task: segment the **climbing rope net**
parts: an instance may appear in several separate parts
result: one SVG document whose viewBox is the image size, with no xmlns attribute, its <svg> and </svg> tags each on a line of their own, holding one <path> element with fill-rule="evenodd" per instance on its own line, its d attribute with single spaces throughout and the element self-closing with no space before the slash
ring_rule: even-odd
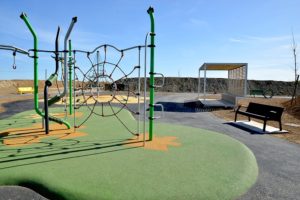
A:
<svg viewBox="0 0 300 200">
<path fill-rule="evenodd" d="M 91 116 L 95 115 L 103 117 L 109 117 L 114 116 L 132 135 L 139 135 L 140 129 L 140 125 L 141 103 L 143 102 L 145 110 L 146 94 L 146 87 L 144 87 L 143 95 L 145 96 L 141 99 L 141 59 L 142 49 L 144 49 L 144 81 L 146 81 L 146 60 L 147 56 L 146 45 L 136 46 L 124 49 L 120 49 L 111 45 L 106 44 L 96 47 L 92 52 L 77 50 L 73 50 L 73 64 L 74 76 L 73 80 L 74 90 L 74 108 L 79 109 L 84 106 L 88 108 L 89 114 L 87 114 L 81 122 L 76 122 L 79 120 L 74 118 L 74 127 L 78 128 L 88 121 Z M 136 131 L 131 129 L 118 115 L 123 109 L 126 109 L 138 118 Z M 89 61 L 90 67 L 85 71 L 76 64 L 76 57 L 78 53 L 84 53 Z M 127 63 L 124 58 L 128 54 L 137 54 L 136 62 Z M 129 104 L 132 98 L 137 106 L 130 106 Z M 133 74 L 136 78 L 131 80 L 127 79 Z M 133 84 L 132 80 L 136 80 Z"/>
</svg>

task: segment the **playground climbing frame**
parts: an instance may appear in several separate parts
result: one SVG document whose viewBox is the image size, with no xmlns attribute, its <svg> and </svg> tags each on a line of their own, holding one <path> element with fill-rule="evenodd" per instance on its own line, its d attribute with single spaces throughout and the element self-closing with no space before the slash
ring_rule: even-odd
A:
<svg viewBox="0 0 300 200">
<path fill-rule="evenodd" d="M 111 47 L 121 53 L 121 58 L 117 64 L 108 63 L 105 59 L 102 63 L 98 60 L 95 66 L 99 67 L 100 62 L 103 66 L 110 64 L 114 66 L 114 70 L 118 68 L 121 72 L 122 70 L 118 65 L 124 54 L 124 52 L 138 49 L 139 58 L 138 65 L 129 73 L 124 73 L 124 77 L 122 77 L 121 81 L 127 78 L 133 71 L 138 70 L 138 91 L 134 94 L 138 96 L 138 111 L 131 111 L 129 107 L 124 103 L 120 101 L 122 108 L 126 108 L 133 113 L 140 115 L 140 102 L 141 89 L 140 85 L 141 81 L 140 75 L 141 61 L 141 49 L 144 49 L 144 128 L 144 136 L 146 132 L 145 126 L 146 116 L 146 94 L 147 90 L 146 86 L 147 56 L 147 48 L 151 49 L 150 50 L 149 94 L 149 114 L 148 118 L 149 122 L 149 140 L 152 141 L 154 127 L 153 122 L 156 118 L 154 115 L 154 106 L 162 106 L 160 105 L 154 104 L 154 89 L 161 86 L 155 85 L 155 75 L 159 75 L 163 77 L 163 75 L 155 72 L 154 68 L 155 62 L 155 35 L 154 10 L 151 6 L 147 11 L 150 17 L 150 32 L 146 35 L 145 44 L 143 45 L 139 45 L 121 50 L 111 45 L 106 44 L 98 46 L 91 52 L 80 50 L 72 50 L 72 44 L 69 38 L 74 26 L 77 21 L 77 17 L 73 17 L 70 25 L 64 39 L 64 50 L 59 50 L 59 42 L 60 28 L 58 26 L 55 44 L 55 50 L 43 50 L 38 48 L 38 37 L 26 14 L 22 13 L 20 16 L 29 30 L 33 38 L 33 49 L 29 49 L 28 51 L 9 45 L 0 45 L 0 50 L 8 50 L 13 52 L 14 59 L 13 68 L 16 69 L 15 59 L 16 53 L 24 54 L 33 59 L 34 74 L 33 75 L 34 83 L 33 87 L 34 105 L 34 109 L 37 114 L 42 117 L 44 122 L 45 132 L 47 135 L 49 132 L 49 121 L 65 125 L 69 130 L 71 127 L 70 123 L 63 119 L 49 115 L 48 107 L 56 103 L 64 98 L 69 97 L 69 114 L 73 114 L 76 103 L 75 99 L 76 95 L 75 89 L 76 81 L 76 69 L 81 69 L 76 64 L 75 54 L 79 52 L 82 53 L 86 53 L 89 59 L 89 55 L 95 52 L 101 48 Z M 39 94 L 38 87 L 38 76 L 39 52 L 54 54 L 55 64 L 55 72 L 51 74 L 45 82 L 44 93 L 44 107 L 42 110 L 39 106 L 38 98 Z M 63 53 L 63 65 L 64 63 L 63 73 L 64 91 L 49 99 L 48 98 L 48 88 L 58 79 L 59 65 L 59 54 Z M 96 100 L 89 116 L 95 114 L 94 109 L 98 101 Z M 108 104 L 112 110 L 114 116 L 115 116 L 119 119 L 116 112 L 112 109 L 112 106 L 109 101 Z M 117 88 L 114 80 L 112 90 L 116 90 Z M 139 126 L 140 116 L 139 117 L 137 128 L 137 135 L 139 132 Z M 91 62 L 92 66 L 89 70 L 94 69 L 95 65 Z M 87 78 L 86 72 L 83 72 L 83 77 Z M 150 44 L 148 44 L 148 36 L 150 36 Z M 97 80 L 101 74 L 96 74 Z M 108 78 L 111 78 L 111 75 L 104 75 Z M 65 111 L 67 111 L 67 105 L 65 105 Z"/>
</svg>

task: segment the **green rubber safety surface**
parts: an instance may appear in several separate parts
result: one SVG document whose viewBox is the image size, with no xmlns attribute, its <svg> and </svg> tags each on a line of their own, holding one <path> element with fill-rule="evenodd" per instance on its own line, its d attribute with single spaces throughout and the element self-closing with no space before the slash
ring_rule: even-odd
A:
<svg viewBox="0 0 300 200">
<path fill-rule="evenodd" d="M 0 185 L 19 185 L 28 187 L 51 199 L 171 199 L 234 199 L 246 192 L 256 181 L 258 173 L 258 167 L 253 153 L 242 143 L 225 135 L 207 130 L 169 124 L 155 123 L 154 140 L 143 147 L 143 142 L 138 142 L 127 130 L 116 117 L 106 117 L 92 116 L 85 124 L 83 128 L 77 129 L 77 137 L 69 137 L 72 133 L 63 136 L 59 134 L 41 137 L 38 141 L 35 136 L 29 142 L 27 136 L 35 132 L 41 120 L 35 119 L 32 111 L 22 113 L 0 121 Z M 128 111 L 123 110 L 117 115 L 130 130 L 136 130 L 137 125 L 136 121 Z M 78 118 L 78 122 L 84 119 L 84 115 Z M 12 145 L 15 138 L 18 145 Z M 25 129 L 21 134 L 18 128 Z M 59 112 L 56 107 L 52 112 Z M 39 142 L 31 143 L 33 139 Z M 72 122 L 70 117 L 67 121 Z"/>
</svg>

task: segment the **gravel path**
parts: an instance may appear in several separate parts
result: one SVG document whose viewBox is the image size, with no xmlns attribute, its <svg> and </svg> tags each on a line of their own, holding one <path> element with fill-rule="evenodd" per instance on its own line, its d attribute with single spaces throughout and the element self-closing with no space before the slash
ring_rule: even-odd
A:
<svg viewBox="0 0 300 200">
<path fill-rule="evenodd" d="M 162 122 L 178 124 L 195 127 L 207 129 L 228 135 L 242 142 L 252 150 L 256 157 L 259 168 L 259 176 L 255 185 L 245 194 L 238 199 L 240 200 L 250 200 L 254 199 L 258 200 L 279 199 L 291 200 L 300 199 L 300 145 L 294 144 L 284 140 L 272 137 L 268 135 L 252 134 L 248 132 L 229 125 L 223 120 L 216 117 L 211 113 L 207 112 L 193 112 L 189 109 L 185 111 L 177 112 L 170 110 L 164 113 L 164 118 L 158 119 L 158 121 Z M 10 199 L 14 200 L 19 199 L 44 199 L 44 198 L 30 190 L 19 187 L 0 187 L 0 200 L 5 199 Z M 177 103 L 181 108 L 186 100 L 191 100 L 197 96 L 194 94 L 174 94 L 170 95 L 156 95 L 156 102 L 164 103 L 168 102 L 176 105 Z M 2 117 L 0 114 L 0 119 L 9 115 L 7 112 Z M 25 107 L 30 107 L 28 102 Z"/>
</svg>

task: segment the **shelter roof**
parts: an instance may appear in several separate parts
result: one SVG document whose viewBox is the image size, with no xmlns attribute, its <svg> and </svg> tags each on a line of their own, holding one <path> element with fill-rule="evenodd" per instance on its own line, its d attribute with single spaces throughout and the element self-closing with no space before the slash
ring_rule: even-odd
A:
<svg viewBox="0 0 300 200">
<path fill-rule="evenodd" d="M 203 63 L 203 65 L 198 69 L 201 70 L 231 70 L 239 68 L 245 66 L 247 66 L 247 63 Z"/>
</svg>

